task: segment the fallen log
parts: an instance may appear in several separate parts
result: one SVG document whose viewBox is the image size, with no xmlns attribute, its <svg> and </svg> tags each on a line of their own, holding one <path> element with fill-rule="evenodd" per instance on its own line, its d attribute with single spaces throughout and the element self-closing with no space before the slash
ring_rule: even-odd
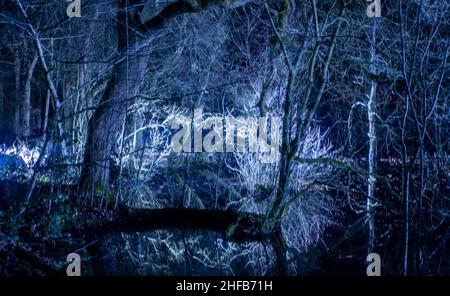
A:
<svg viewBox="0 0 450 296">
<path fill-rule="evenodd" d="M 230 210 L 195 209 L 175 208 L 165 208 L 163 209 L 131 209 L 121 210 L 117 218 L 107 221 L 103 220 L 99 223 L 88 223 L 78 228 L 82 234 L 91 238 L 99 238 L 103 235 L 114 233 L 143 233 L 163 229 L 180 229 L 203 230 L 216 232 L 224 234 L 224 239 L 238 243 L 253 242 L 266 242 L 272 244 L 276 254 L 277 268 L 278 275 L 284 275 L 286 271 L 285 247 L 280 228 L 273 231 L 264 231 L 263 226 L 265 217 L 254 213 L 238 212 Z"/>
<path fill-rule="evenodd" d="M 195 209 L 177 208 L 165 208 L 163 209 L 131 209 L 121 210 L 115 219 L 108 221 L 100 221 L 97 223 L 89 222 L 78 227 L 76 230 L 83 234 L 96 236 L 118 232 L 126 233 L 147 232 L 160 229 L 182 229 L 205 230 L 223 233 L 227 240 L 239 242 L 263 241 L 272 239 L 272 233 L 263 229 L 264 216 L 252 213 L 238 212 L 230 210 Z"/>
</svg>

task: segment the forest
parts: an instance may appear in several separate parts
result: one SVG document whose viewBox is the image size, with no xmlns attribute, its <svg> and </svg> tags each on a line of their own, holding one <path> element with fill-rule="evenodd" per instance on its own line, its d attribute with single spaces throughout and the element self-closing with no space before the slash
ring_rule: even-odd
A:
<svg viewBox="0 0 450 296">
<path fill-rule="evenodd" d="M 14 0 L 0 0 L 0 276 L 66 276 L 71 258 L 78 258 L 82 275 L 248 276 L 349 275 L 366 276 L 371 258 L 378 258 L 382 275 L 405 276 L 450 275 L 450 0 Z"/>
</svg>

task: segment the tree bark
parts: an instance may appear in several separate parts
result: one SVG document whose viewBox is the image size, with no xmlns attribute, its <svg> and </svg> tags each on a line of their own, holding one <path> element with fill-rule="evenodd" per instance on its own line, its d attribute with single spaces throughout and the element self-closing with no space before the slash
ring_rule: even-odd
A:
<svg viewBox="0 0 450 296">
<path fill-rule="evenodd" d="M 31 133 L 30 122 L 30 116 L 32 107 L 31 104 L 31 86 L 34 70 L 38 60 L 38 56 L 36 52 L 31 62 L 27 71 L 27 75 L 25 80 L 23 100 L 22 107 L 22 121 L 21 134 L 23 138 L 29 137 Z"/>
<path fill-rule="evenodd" d="M 139 90 L 139 86 L 144 77 L 148 58 L 147 56 L 135 57 L 128 57 L 128 63 L 120 63 L 114 66 L 112 73 L 101 99 L 100 104 L 90 119 L 88 125 L 88 133 L 80 182 L 81 187 L 84 191 L 88 191 L 92 189 L 107 189 L 110 181 L 111 157 L 114 151 L 118 130 L 119 132 L 126 115 L 125 102 L 135 95 Z M 118 47 L 123 48 L 126 44 L 119 44 Z"/>
</svg>

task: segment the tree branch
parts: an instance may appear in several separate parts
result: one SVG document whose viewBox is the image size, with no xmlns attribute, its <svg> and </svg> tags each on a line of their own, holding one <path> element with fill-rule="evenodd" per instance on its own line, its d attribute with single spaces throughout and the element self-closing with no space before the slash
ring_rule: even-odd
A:
<svg viewBox="0 0 450 296">
<path fill-rule="evenodd" d="M 169 4 L 162 9 L 159 14 L 146 21 L 138 27 L 138 32 L 145 33 L 155 29 L 159 29 L 164 26 L 167 21 L 177 16 L 188 13 L 200 12 L 200 11 L 216 6 L 234 7 L 241 6 L 247 3 L 248 0 L 187 0 L 181 0 Z"/>
</svg>

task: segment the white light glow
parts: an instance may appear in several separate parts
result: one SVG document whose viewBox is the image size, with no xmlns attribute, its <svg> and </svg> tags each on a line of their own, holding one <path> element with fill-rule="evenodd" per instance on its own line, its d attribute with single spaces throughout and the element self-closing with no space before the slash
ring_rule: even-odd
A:
<svg viewBox="0 0 450 296">
<path fill-rule="evenodd" d="M 24 144 L 17 145 L 13 144 L 11 147 L 5 148 L 7 147 L 3 144 L 4 145 L 0 145 L 0 154 L 9 155 L 15 155 L 20 157 L 25 163 L 28 167 L 33 167 L 39 158 L 41 152 L 41 148 L 30 148 L 28 147 Z"/>
</svg>

